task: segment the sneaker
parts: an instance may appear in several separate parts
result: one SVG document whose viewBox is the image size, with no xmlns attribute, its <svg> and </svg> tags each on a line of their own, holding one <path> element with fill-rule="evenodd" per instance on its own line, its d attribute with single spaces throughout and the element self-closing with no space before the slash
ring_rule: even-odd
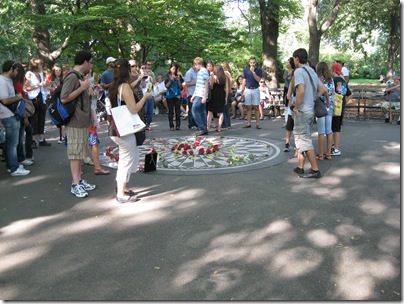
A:
<svg viewBox="0 0 404 304">
<path fill-rule="evenodd" d="M 50 142 L 49 144 L 45 139 L 41 141 L 39 141 L 39 146 L 51 146 Z"/>
<path fill-rule="evenodd" d="M 310 171 L 302 174 L 299 174 L 299 177 L 304 178 L 321 178 L 322 176 L 319 170 L 317 171 L 313 171 L 311 168 Z"/>
<path fill-rule="evenodd" d="M 29 159 L 25 159 L 24 161 L 20 162 L 21 165 L 28 166 L 33 165 L 33 161 Z"/>
<path fill-rule="evenodd" d="M 288 142 L 287 144 L 286 142 L 285 147 L 283 151 L 285 152 L 289 152 L 290 150 L 290 146 Z"/>
<path fill-rule="evenodd" d="M 333 147 L 331 154 L 331 155 L 336 156 L 341 155 L 341 153 L 342 155 L 341 150 L 334 148 Z"/>
<path fill-rule="evenodd" d="M 296 167 L 295 169 L 294 167 L 294 172 L 300 175 L 300 174 L 304 174 L 304 169 L 302 168 Z"/>
<path fill-rule="evenodd" d="M 21 164 L 19 164 L 19 168 L 25 169 L 23 165 Z M 11 173 L 11 169 L 7 169 L 7 172 L 10 173 Z"/>
<path fill-rule="evenodd" d="M 89 191 L 94 190 L 96 187 L 96 185 L 87 183 L 87 181 L 85 180 L 80 180 L 80 181 L 79 185 L 83 187 L 84 190 Z"/>
<path fill-rule="evenodd" d="M 80 198 L 87 197 L 88 195 L 88 194 L 80 184 L 72 184 L 71 189 L 71 193 L 75 195 L 75 196 Z"/>
<path fill-rule="evenodd" d="M 155 115 L 159 115 L 159 109 L 157 106 L 155 110 Z"/>
<path fill-rule="evenodd" d="M 17 170 L 11 173 L 11 176 L 24 176 L 29 174 L 30 172 L 31 171 L 27 170 L 20 166 Z"/>
<path fill-rule="evenodd" d="M 62 138 L 56 142 L 59 144 L 64 144 L 65 142 L 65 138 L 64 137 Z"/>
</svg>

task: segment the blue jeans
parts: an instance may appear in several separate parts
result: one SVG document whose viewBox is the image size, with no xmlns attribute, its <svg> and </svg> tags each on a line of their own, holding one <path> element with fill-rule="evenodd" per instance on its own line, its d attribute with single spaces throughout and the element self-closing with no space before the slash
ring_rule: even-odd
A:
<svg viewBox="0 0 404 304">
<path fill-rule="evenodd" d="M 2 118 L 2 123 L 5 128 L 6 134 L 5 150 L 6 154 L 6 166 L 12 172 L 16 171 L 19 167 L 17 156 L 17 147 L 19 139 L 20 123 L 19 119 L 15 116 L 3 119 Z"/>
<path fill-rule="evenodd" d="M 203 131 L 207 129 L 207 122 L 206 107 L 206 103 L 202 103 L 202 97 L 195 97 L 193 103 L 192 110 L 192 114 L 196 123 L 199 128 L 199 129 Z"/>
<path fill-rule="evenodd" d="M 224 111 L 223 116 L 224 114 L 224 119 L 223 121 L 222 128 L 227 128 L 231 127 L 230 109 L 230 107 L 232 100 L 232 93 L 229 93 L 228 96 L 227 103 L 225 104 Z"/>
<path fill-rule="evenodd" d="M 25 160 L 26 159 L 30 159 L 33 157 L 32 140 L 33 133 L 33 129 L 31 125 L 25 126 L 23 120 L 21 120 L 21 122 L 19 134 L 19 142 L 17 147 L 17 151 L 18 161 L 21 162 Z M 24 151 L 24 136 L 25 138 L 25 154 Z"/>
<path fill-rule="evenodd" d="M 188 96 L 187 101 L 188 99 L 188 128 L 193 128 L 191 127 L 197 126 L 195 121 L 193 117 L 192 110 L 193 103 L 190 102 L 192 96 Z"/>
<path fill-rule="evenodd" d="M 146 100 L 145 106 L 146 122 L 146 126 L 149 128 L 153 118 L 154 101 L 154 97 L 153 97 L 150 99 Z"/>
</svg>

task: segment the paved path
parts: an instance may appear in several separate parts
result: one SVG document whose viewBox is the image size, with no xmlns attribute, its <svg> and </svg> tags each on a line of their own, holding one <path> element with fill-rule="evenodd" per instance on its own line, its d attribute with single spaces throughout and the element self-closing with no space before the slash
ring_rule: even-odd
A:
<svg viewBox="0 0 404 304">
<path fill-rule="evenodd" d="M 35 162 L 28 177 L 10 177 L 4 166 L 0 166 L 0 299 L 9 300 L 325 300 L 401 300 L 400 208 L 400 127 L 378 121 L 345 121 L 342 136 L 342 156 L 320 163 L 323 179 L 300 179 L 292 170 L 298 161 L 291 154 L 281 155 L 284 159 L 276 164 L 258 169 L 209 174 L 176 174 L 142 173 L 133 176 L 128 186 L 140 193 L 141 200 L 135 204 L 118 205 L 114 200 L 115 172 L 108 176 L 93 176 L 92 167 L 84 166 L 84 178 L 98 186 L 87 199 L 79 199 L 69 193 L 71 178 L 64 147 L 57 144 L 57 132 L 54 126 L 47 125 L 47 137 L 53 146 L 35 149 Z M 221 135 L 269 141 L 282 147 L 284 137 L 283 120 L 262 121 L 262 129 L 241 129 L 240 121 L 234 121 L 233 128 Z M 189 136 L 189 130 L 169 132 L 167 117 L 157 116 L 152 137 Z M 103 147 L 112 143 L 105 135 L 105 125 L 101 134 Z"/>
</svg>

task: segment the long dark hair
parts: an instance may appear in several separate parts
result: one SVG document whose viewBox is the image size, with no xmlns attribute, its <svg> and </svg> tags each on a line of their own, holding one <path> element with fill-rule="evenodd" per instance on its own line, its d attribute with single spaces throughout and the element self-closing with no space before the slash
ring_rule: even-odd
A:
<svg viewBox="0 0 404 304">
<path fill-rule="evenodd" d="M 171 68 L 174 67 L 175 67 L 175 70 L 174 75 L 177 76 L 179 69 L 180 71 L 180 66 L 176 63 L 172 63 L 170 66 L 168 73 L 169 74 L 171 74 Z"/>
<path fill-rule="evenodd" d="M 57 79 L 57 77 L 60 82 L 63 80 L 63 69 L 61 64 L 57 63 L 55 63 L 52 68 L 51 77 L 51 81 L 53 81 Z M 58 76 L 56 76 L 55 72 L 55 68 L 60 68 L 61 72 L 62 73 Z"/>
<path fill-rule="evenodd" d="M 16 76 L 13 79 L 13 83 L 19 83 L 24 84 L 25 78 L 25 71 L 23 66 L 19 63 L 17 63 L 16 66 L 17 71 L 18 71 Z"/>
<path fill-rule="evenodd" d="M 226 84 L 226 76 L 224 72 L 224 68 L 220 65 L 215 65 L 213 71 L 217 78 L 219 84 Z"/>
<path fill-rule="evenodd" d="M 110 99 L 111 103 L 113 107 L 117 105 L 117 97 L 119 86 L 124 83 L 129 83 L 130 71 L 130 65 L 128 61 L 128 60 L 122 58 L 115 60 L 114 77 L 110 87 L 108 91 L 108 95 Z"/>
</svg>

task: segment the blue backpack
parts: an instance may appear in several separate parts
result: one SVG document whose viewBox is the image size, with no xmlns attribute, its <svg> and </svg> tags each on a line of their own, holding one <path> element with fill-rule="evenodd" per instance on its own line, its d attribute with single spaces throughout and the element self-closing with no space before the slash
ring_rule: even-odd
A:
<svg viewBox="0 0 404 304">
<path fill-rule="evenodd" d="M 63 87 L 63 80 L 57 89 L 51 94 L 50 102 L 48 108 L 48 115 L 53 124 L 59 127 L 68 123 L 74 115 L 77 103 L 77 98 L 75 102 L 70 102 L 63 104 L 60 99 L 60 95 Z M 80 79 L 79 75 L 71 70 L 65 77 L 72 73 L 76 75 Z M 81 103 L 81 107 L 83 108 L 83 103 Z"/>
</svg>

